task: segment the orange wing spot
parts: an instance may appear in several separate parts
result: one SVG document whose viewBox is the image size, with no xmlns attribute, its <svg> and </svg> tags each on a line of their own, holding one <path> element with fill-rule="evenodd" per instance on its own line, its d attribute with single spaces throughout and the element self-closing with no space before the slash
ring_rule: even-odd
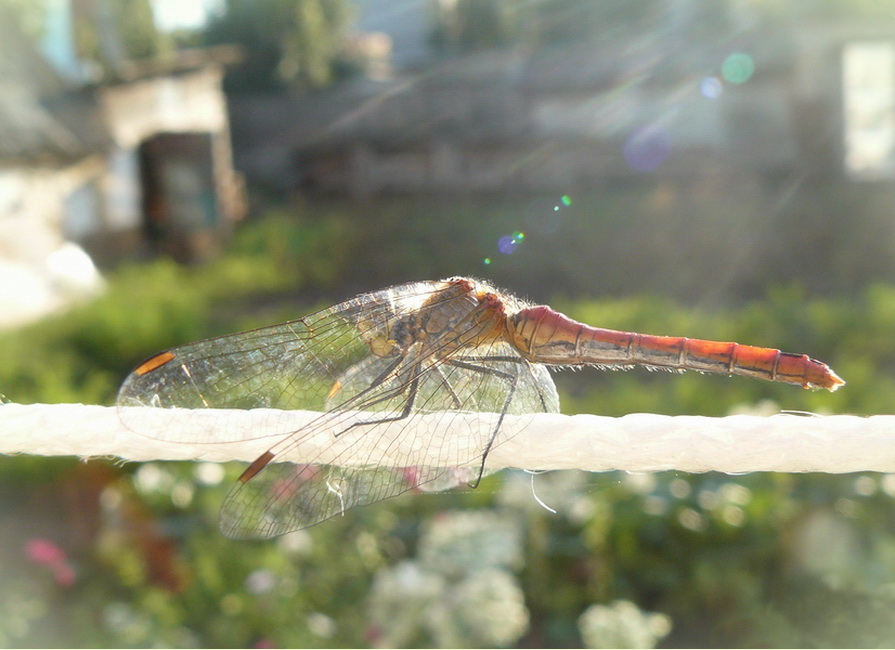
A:
<svg viewBox="0 0 895 650">
<path fill-rule="evenodd" d="M 261 471 L 274 458 L 274 454 L 270 451 L 266 451 L 248 466 L 238 479 L 239 482 L 246 483 Z"/>
<path fill-rule="evenodd" d="M 134 371 L 135 374 L 142 376 L 147 374 L 166 364 L 176 357 L 172 351 L 165 351 L 154 356 L 148 359 L 138 366 Z"/>
</svg>

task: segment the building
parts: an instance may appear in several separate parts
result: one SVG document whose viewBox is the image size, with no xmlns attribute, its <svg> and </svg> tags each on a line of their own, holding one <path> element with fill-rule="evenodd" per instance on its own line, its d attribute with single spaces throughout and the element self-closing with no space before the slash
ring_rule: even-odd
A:
<svg viewBox="0 0 895 650">
<path fill-rule="evenodd" d="M 16 323 L 48 312 L 74 296 L 95 291 L 100 283 L 91 259 L 104 263 L 147 252 L 167 253 L 182 261 L 195 261 L 215 252 L 244 210 L 241 179 L 232 168 L 228 117 L 221 82 L 224 66 L 235 58 L 234 50 L 226 48 L 182 53 L 168 61 L 123 63 L 113 79 L 98 84 L 80 85 L 67 81 L 46 61 L 8 15 L 0 19 L 0 287 L 0 325 Z"/>
<path fill-rule="evenodd" d="M 524 41 L 469 53 L 424 54 L 426 0 L 409 0 L 384 15 L 377 0 L 366 0 L 360 26 L 385 32 L 393 41 L 393 78 L 358 79 L 313 95 L 234 99 L 230 107 L 241 138 L 235 144 L 242 169 L 269 182 L 359 196 L 406 192 L 568 191 L 635 181 L 648 175 L 685 179 L 724 175 L 759 183 L 790 173 L 824 182 L 886 180 L 895 176 L 895 30 L 891 22 L 830 16 L 819 12 L 809 20 L 783 11 L 768 13 L 744 3 L 655 2 L 644 20 L 618 21 L 535 47 Z"/>
</svg>

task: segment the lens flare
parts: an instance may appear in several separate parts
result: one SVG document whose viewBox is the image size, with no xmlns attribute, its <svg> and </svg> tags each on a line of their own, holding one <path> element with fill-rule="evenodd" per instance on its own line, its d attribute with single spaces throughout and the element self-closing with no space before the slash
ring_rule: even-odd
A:
<svg viewBox="0 0 895 650">
<path fill-rule="evenodd" d="M 498 249 L 500 253 L 508 255 L 513 253 L 517 247 L 518 241 L 511 236 L 502 236 L 498 241 Z"/>
<path fill-rule="evenodd" d="M 726 58 L 722 66 L 722 75 L 726 81 L 736 84 L 742 84 L 749 80 L 752 76 L 755 70 L 755 65 L 751 56 L 745 53 L 733 53 Z"/>
<path fill-rule="evenodd" d="M 723 83 L 716 77 L 711 76 L 704 78 L 700 84 L 700 91 L 703 96 L 710 99 L 714 99 L 720 96 L 723 91 Z"/>
</svg>

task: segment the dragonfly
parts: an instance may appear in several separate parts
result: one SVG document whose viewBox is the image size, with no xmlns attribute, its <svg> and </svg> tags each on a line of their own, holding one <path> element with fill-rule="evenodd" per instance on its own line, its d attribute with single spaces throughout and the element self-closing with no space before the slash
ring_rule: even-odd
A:
<svg viewBox="0 0 895 650">
<path fill-rule="evenodd" d="M 532 305 L 477 279 L 458 277 L 404 284 L 361 295 L 298 320 L 185 345 L 158 353 L 137 366 L 124 382 L 118 396 L 119 413 L 126 426 L 139 433 L 163 441 L 209 444 L 219 441 L 180 422 L 179 409 L 302 409 L 315 412 L 315 418 L 297 428 L 278 431 L 270 447 L 245 469 L 223 501 L 220 518 L 221 532 L 232 538 L 267 538 L 306 528 L 348 511 L 410 491 L 439 491 L 465 484 L 473 488 L 488 471 L 485 462 L 490 451 L 506 439 L 504 421 L 509 417 L 559 412 L 559 398 L 548 367 L 646 368 L 745 376 L 833 392 L 844 383 L 828 365 L 805 355 L 735 343 L 651 335 L 588 326 L 543 305 Z M 363 462 L 348 462 L 346 450 L 325 458 L 316 451 L 302 463 L 283 461 L 323 431 L 344 450 L 364 449 Z M 448 426 L 449 436 L 428 435 L 420 423 L 424 416 L 435 417 Z M 219 434 L 253 440 L 253 431 L 224 431 Z M 390 453 L 399 442 L 406 451 L 397 461 Z M 398 429 L 400 440 L 384 437 L 386 428 Z M 492 417 L 470 419 L 463 414 L 486 413 Z M 143 416 L 161 410 L 165 417 L 160 420 Z"/>
</svg>

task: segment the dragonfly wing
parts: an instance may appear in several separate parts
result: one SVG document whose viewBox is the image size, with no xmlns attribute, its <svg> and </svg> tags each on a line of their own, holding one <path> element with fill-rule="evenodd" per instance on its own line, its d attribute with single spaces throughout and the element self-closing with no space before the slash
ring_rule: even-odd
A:
<svg viewBox="0 0 895 650">
<path fill-rule="evenodd" d="M 399 482 L 389 469 L 360 469 L 286 463 L 276 463 L 269 466 L 247 483 L 237 483 L 231 490 L 222 506 L 220 526 L 226 536 L 239 539 L 272 537 L 309 526 L 341 514 L 352 508 L 382 500 L 410 488 L 399 489 Z"/>
<path fill-rule="evenodd" d="M 425 492 L 439 492 L 458 487 L 475 485 L 483 478 L 500 470 L 498 469 L 481 468 L 479 465 L 462 467 L 442 468 L 428 468 L 433 476 L 427 480 L 420 482 L 416 489 Z"/>
<path fill-rule="evenodd" d="M 132 430 L 156 439 L 192 443 L 230 442 L 263 437 L 227 421 L 226 414 L 199 430 L 190 429 L 189 420 L 179 417 L 177 409 L 268 409 L 323 411 L 334 382 L 349 368 L 371 355 L 371 348 L 399 314 L 415 308 L 444 284 L 440 282 L 419 282 L 362 295 L 296 321 L 185 345 L 159 354 L 143 363 L 127 377 L 119 392 L 117 403 L 122 421 Z M 286 428 L 278 433 L 291 432 Z"/>
<path fill-rule="evenodd" d="M 470 468 L 348 468 L 329 465 L 313 465 L 286 463 L 275 463 L 266 468 L 249 482 L 235 484 L 227 496 L 221 510 L 220 528 L 227 537 L 238 539 L 260 539 L 272 537 L 308 527 L 331 518 L 343 515 L 350 509 L 375 503 L 414 489 L 430 492 L 441 491 L 478 479 L 478 471 Z"/>
<path fill-rule="evenodd" d="M 533 364 L 522 358 L 514 348 L 501 340 L 489 346 L 475 349 L 470 353 L 456 357 L 441 367 L 446 381 L 459 396 L 465 410 L 514 414 L 530 414 L 546 412 L 559 412 L 559 399 L 551 374 L 545 365 Z"/>
<path fill-rule="evenodd" d="M 450 348 L 465 333 L 459 329 L 448 331 L 442 340 L 418 340 L 408 348 L 399 350 L 396 341 L 416 322 L 424 322 L 427 308 L 445 309 L 447 300 L 466 300 L 462 294 L 444 292 L 444 300 L 429 300 L 447 287 L 447 282 L 425 282 L 399 286 L 360 296 L 297 321 L 187 345 L 159 354 L 143 363 L 125 380 L 117 400 L 122 419 L 132 429 L 156 439 L 205 444 L 279 436 L 268 452 L 271 461 L 233 487 L 222 509 L 221 524 L 226 534 L 237 537 L 267 537 L 307 527 L 361 505 L 369 504 L 412 489 L 439 490 L 480 479 L 487 451 L 502 441 L 504 415 L 558 411 L 556 390 L 546 368 L 526 362 L 511 345 L 496 339 L 476 347 Z M 275 420 L 264 434 L 246 430 L 225 410 L 267 408 L 279 412 L 300 409 L 321 413 L 311 423 L 296 430 Z M 212 413 L 213 426 L 199 429 L 183 423 L 179 408 Z M 427 431 L 421 417 L 436 418 L 440 436 Z M 457 417 L 472 412 L 475 418 Z M 474 335 L 465 340 L 484 340 Z"/>
<path fill-rule="evenodd" d="M 341 514 L 354 507 L 370 504 L 415 489 L 432 492 L 475 483 L 490 470 L 481 470 L 485 450 L 501 443 L 506 430 L 500 427 L 503 413 L 524 414 L 558 410 L 558 398 L 547 368 L 510 356 L 510 351 L 491 347 L 490 354 L 465 355 L 459 365 L 444 363 L 421 370 L 423 359 L 410 356 L 403 366 L 416 369 L 415 373 L 395 374 L 371 387 L 372 381 L 391 365 L 388 358 L 366 358 L 338 377 L 327 414 L 298 438 L 292 437 L 273 447 L 274 457 L 288 457 L 301 451 L 301 444 L 320 427 L 336 433 L 332 447 L 304 459 L 307 464 L 272 462 L 249 480 L 234 485 L 221 511 L 221 526 L 226 535 L 239 538 L 269 537 L 304 528 Z M 346 402 L 361 411 L 361 415 L 341 409 Z"/>
<path fill-rule="evenodd" d="M 421 466 L 437 457 L 439 467 L 459 467 L 476 463 L 489 448 L 502 441 L 501 421 L 504 415 L 519 415 L 559 411 L 559 400 L 552 378 L 545 366 L 530 363 L 517 354 L 506 343 L 495 342 L 484 350 L 477 349 L 461 358 L 434 363 L 425 353 L 411 354 L 401 360 L 401 366 L 388 376 L 383 377 L 395 363 L 389 358 L 368 357 L 350 368 L 337 379 L 327 401 L 327 412 L 336 413 L 351 409 L 369 412 L 369 423 L 385 419 L 404 424 L 399 447 L 410 451 L 398 460 L 401 467 Z M 449 419 L 455 422 L 449 437 L 429 433 L 423 420 L 416 415 L 428 415 L 429 421 Z M 395 463 L 393 454 L 389 463 L 385 457 L 373 459 L 378 467 Z M 479 414 L 476 418 L 456 418 L 458 412 Z"/>
<path fill-rule="evenodd" d="M 378 502 L 414 489 L 429 492 L 438 492 L 478 480 L 480 476 L 478 468 L 348 468 L 326 465 L 274 463 L 247 483 L 237 483 L 228 494 L 221 510 L 220 528 L 227 537 L 238 539 L 257 539 L 273 537 L 308 527 L 336 516 L 344 515 L 350 509 Z"/>
</svg>

